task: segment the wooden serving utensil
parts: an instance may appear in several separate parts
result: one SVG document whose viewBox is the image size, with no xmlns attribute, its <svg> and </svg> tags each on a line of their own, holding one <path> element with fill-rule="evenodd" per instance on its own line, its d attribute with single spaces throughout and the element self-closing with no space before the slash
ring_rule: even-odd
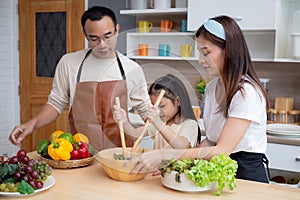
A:
<svg viewBox="0 0 300 200">
<path fill-rule="evenodd" d="M 134 152 L 136 152 L 140 145 L 142 139 L 146 131 L 146 130 L 150 123 L 151 122 L 147 119 L 144 127 L 141 133 L 133 146 L 131 151 Z M 161 90 L 159 95 L 158 98 L 157 98 L 155 103 L 154 106 L 158 106 L 161 100 L 165 93 L 165 90 Z"/>
<path fill-rule="evenodd" d="M 124 132 L 123 124 L 122 120 L 119 120 L 118 122 L 120 133 L 121 142 L 122 146 L 122 154 L 125 159 L 126 156 L 126 146 Z M 115 100 L 117 107 L 120 108 L 120 101 L 119 97 L 116 97 Z"/>
</svg>

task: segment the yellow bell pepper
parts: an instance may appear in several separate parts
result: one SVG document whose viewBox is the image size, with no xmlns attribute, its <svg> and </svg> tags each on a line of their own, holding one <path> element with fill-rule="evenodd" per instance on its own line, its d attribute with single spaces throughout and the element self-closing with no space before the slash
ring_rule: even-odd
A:
<svg viewBox="0 0 300 200">
<path fill-rule="evenodd" d="M 48 147 L 48 153 L 50 157 L 54 160 L 69 160 L 71 157 L 70 153 L 72 152 L 73 148 L 72 143 L 67 140 L 63 138 L 59 138 L 55 139 L 55 134 L 52 138 L 52 142 Z"/>
<path fill-rule="evenodd" d="M 58 131 L 54 131 L 50 136 L 50 140 L 52 140 L 53 136 L 54 135 L 55 135 L 55 139 L 60 138 L 58 137 L 64 133 L 62 130 L 56 130 Z"/>
</svg>

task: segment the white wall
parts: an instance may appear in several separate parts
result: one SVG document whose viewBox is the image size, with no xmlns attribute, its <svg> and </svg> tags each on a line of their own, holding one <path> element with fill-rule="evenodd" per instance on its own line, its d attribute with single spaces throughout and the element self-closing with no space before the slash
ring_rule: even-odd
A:
<svg viewBox="0 0 300 200">
<path fill-rule="evenodd" d="M 19 76 L 19 66 L 18 62 L 19 60 L 17 48 L 18 40 L 18 35 L 17 0 L 0 0 L 0 155 L 4 153 L 8 153 L 8 155 L 13 155 L 19 148 L 15 147 L 8 141 L 8 137 L 12 129 L 15 125 L 20 123 L 19 98 L 18 92 Z"/>
</svg>

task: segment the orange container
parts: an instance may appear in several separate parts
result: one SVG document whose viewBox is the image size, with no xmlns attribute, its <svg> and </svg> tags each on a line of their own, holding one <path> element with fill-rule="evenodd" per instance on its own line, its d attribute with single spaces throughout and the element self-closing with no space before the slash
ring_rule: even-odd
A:
<svg viewBox="0 0 300 200">
<path fill-rule="evenodd" d="M 138 56 L 148 56 L 148 44 L 138 44 Z"/>
</svg>

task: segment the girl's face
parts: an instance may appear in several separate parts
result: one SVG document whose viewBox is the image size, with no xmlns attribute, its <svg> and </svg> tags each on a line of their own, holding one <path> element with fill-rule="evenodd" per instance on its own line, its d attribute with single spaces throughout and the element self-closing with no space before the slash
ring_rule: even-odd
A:
<svg viewBox="0 0 300 200">
<path fill-rule="evenodd" d="M 174 103 L 168 98 L 164 97 L 163 97 L 159 105 L 160 111 L 160 116 L 162 120 L 167 122 L 174 118 L 178 112 L 180 104 L 178 99 L 176 99 Z M 151 102 L 154 103 L 156 100 L 158 96 L 156 95 L 150 95 Z"/>
<path fill-rule="evenodd" d="M 222 73 L 224 66 L 224 61 L 225 55 L 224 50 L 219 47 L 211 42 L 212 41 L 207 40 L 200 36 L 200 37 L 197 38 L 197 46 L 199 53 L 199 62 L 206 71 L 210 76 L 219 76 L 221 72 Z"/>
</svg>

